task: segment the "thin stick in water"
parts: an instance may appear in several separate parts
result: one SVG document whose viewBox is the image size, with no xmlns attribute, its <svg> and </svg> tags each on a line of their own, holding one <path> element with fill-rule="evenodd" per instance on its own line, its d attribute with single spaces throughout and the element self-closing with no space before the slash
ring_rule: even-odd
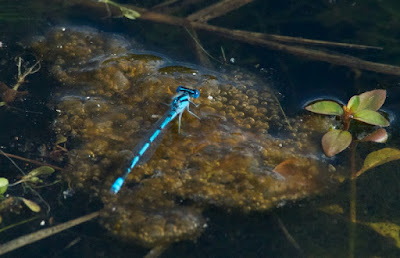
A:
<svg viewBox="0 0 400 258">
<path fill-rule="evenodd" d="M 10 241 L 4 244 L 0 245 L 0 255 L 4 254 L 35 242 L 53 235 L 70 228 L 80 224 L 88 221 L 99 216 L 100 211 L 98 211 L 69 221 L 56 226 L 40 230 L 33 233 L 29 234 L 23 236 Z"/>
</svg>

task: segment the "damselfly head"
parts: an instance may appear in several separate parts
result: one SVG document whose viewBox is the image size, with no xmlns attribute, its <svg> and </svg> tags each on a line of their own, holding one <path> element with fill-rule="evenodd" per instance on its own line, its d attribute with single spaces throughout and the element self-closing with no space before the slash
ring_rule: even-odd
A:
<svg viewBox="0 0 400 258">
<path fill-rule="evenodd" d="M 196 99 L 200 96 L 200 92 L 196 89 L 193 89 L 187 88 L 183 86 L 179 86 L 177 87 L 177 91 L 178 93 L 183 92 L 185 92 L 189 94 L 192 98 Z"/>
</svg>

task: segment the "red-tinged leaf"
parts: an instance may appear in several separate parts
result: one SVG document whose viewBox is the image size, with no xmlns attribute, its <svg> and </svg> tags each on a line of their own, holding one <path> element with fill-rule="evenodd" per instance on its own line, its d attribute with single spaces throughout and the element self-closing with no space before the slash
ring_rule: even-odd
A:
<svg viewBox="0 0 400 258">
<path fill-rule="evenodd" d="M 345 149 L 349 146 L 352 140 L 352 136 L 351 135 L 348 131 L 338 130 L 334 129 L 326 133 L 322 138 L 322 145 L 324 152 L 326 156 L 331 157 L 339 153 Z"/>
<path fill-rule="evenodd" d="M 360 111 L 359 111 L 354 114 L 353 117 L 355 119 L 362 122 L 374 125 L 382 126 L 385 127 L 390 125 L 389 121 L 380 114 L 378 112 L 370 110 L 365 109 Z"/>
<path fill-rule="evenodd" d="M 281 176 L 282 176 L 285 178 L 294 174 L 297 172 L 299 164 L 299 162 L 297 159 L 291 158 L 282 162 L 275 167 L 273 171 L 274 172 Z"/>
<path fill-rule="evenodd" d="M 341 105 L 340 106 L 337 102 L 326 100 L 322 100 L 324 101 L 318 101 L 312 104 L 305 107 L 306 110 L 316 113 L 320 114 L 331 115 L 337 115 L 339 116 L 343 114 L 343 109 Z"/>
<path fill-rule="evenodd" d="M 381 128 L 368 135 L 362 139 L 360 140 L 363 142 L 372 141 L 370 142 L 384 143 L 387 141 L 388 137 L 388 135 L 385 129 Z"/>
<path fill-rule="evenodd" d="M 357 110 L 359 111 L 367 109 L 368 110 L 376 111 L 384 104 L 386 97 L 386 90 L 373 90 L 371 91 L 365 92 L 359 95 L 360 101 L 359 105 Z"/>
<path fill-rule="evenodd" d="M 378 166 L 389 162 L 392 161 L 400 159 L 400 151 L 399 149 L 389 148 L 385 148 L 380 150 L 369 153 L 364 161 L 363 167 L 356 173 L 355 177 L 357 177 L 364 173 L 366 171 L 373 168 Z"/>
<path fill-rule="evenodd" d="M 276 179 L 281 181 L 285 181 L 285 184 L 289 184 L 293 187 L 296 185 L 301 187 L 301 189 L 304 189 L 304 186 L 310 187 L 312 185 L 311 181 L 313 181 L 313 177 L 317 175 L 320 170 L 319 166 L 313 161 L 308 159 L 290 158 L 285 160 L 276 166 L 273 171 L 275 174 Z"/>
<path fill-rule="evenodd" d="M 358 95 L 356 95 L 352 97 L 349 101 L 347 105 L 347 109 L 348 109 L 352 112 L 350 113 L 354 113 L 356 112 L 358 108 L 360 103 L 360 99 Z"/>
</svg>

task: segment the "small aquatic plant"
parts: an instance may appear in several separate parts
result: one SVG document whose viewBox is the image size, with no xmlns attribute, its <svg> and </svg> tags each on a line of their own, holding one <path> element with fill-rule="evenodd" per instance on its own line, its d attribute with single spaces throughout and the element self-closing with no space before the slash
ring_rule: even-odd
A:
<svg viewBox="0 0 400 258">
<path fill-rule="evenodd" d="M 391 161 L 400 159 L 400 150 L 392 148 L 385 148 L 369 153 L 365 159 L 362 168 L 357 171 L 356 166 L 356 156 L 355 154 L 358 142 L 371 142 L 384 143 L 388 140 L 388 135 L 386 130 L 382 128 L 390 125 L 390 123 L 379 111 L 386 99 L 386 90 L 372 90 L 350 98 L 347 105 L 342 105 L 332 100 L 321 100 L 315 101 L 305 107 L 305 109 L 314 113 L 328 115 L 335 115 L 339 117 L 341 122 L 341 128 L 329 130 L 322 138 L 322 147 L 326 156 L 331 157 L 341 152 L 350 146 L 350 163 L 351 167 L 350 172 L 350 192 L 349 196 L 350 202 L 349 217 L 350 215 L 349 238 L 349 256 L 354 258 L 356 233 L 355 227 L 357 223 L 367 225 L 380 234 L 384 236 L 389 236 L 398 241 L 398 237 L 392 237 L 397 234 L 399 226 L 392 223 L 383 222 L 377 223 L 361 222 L 356 220 L 356 181 L 355 179 L 368 170 Z M 354 122 L 350 125 L 353 120 L 363 123 L 359 124 Z M 369 125 L 366 128 L 363 124 Z"/>
<path fill-rule="evenodd" d="M 387 131 L 381 127 L 390 126 L 390 123 L 379 111 L 386 99 L 386 90 L 372 90 L 350 98 L 347 105 L 342 105 L 335 101 L 331 100 L 317 100 L 306 106 L 305 109 L 314 113 L 328 115 L 335 115 L 339 117 L 341 122 L 341 128 L 337 129 L 333 128 L 324 135 L 321 141 L 325 156 L 332 157 L 341 152 L 350 146 L 352 157 L 357 146 L 358 142 L 367 142 L 386 143 L 388 136 Z M 390 161 L 400 159 L 399 150 L 391 148 L 386 148 L 370 153 L 365 159 L 363 167 L 356 173 L 354 165 L 352 169 L 351 179 L 359 176 L 367 170 L 386 163 Z M 354 126 L 349 126 L 354 119 L 364 124 L 354 123 Z M 354 164 L 354 158 L 351 158 L 353 166 Z"/>
<path fill-rule="evenodd" d="M 4 177 L 0 177 L 0 214 L 12 213 L 18 213 L 21 208 L 21 203 L 23 203 L 32 211 L 36 213 L 41 212 L 41 207 L 35 202 L 25 198 L 11 195 L 6 193 L 9 188 L 17 185 L 22 184 L 24 190 L 28 189 L 39 198 L 42 202 L 47 208 L 47 212 L 51 211 L 50 210 L 50 206 L 34 188 L 39 188 L 47 185 L 43 185 L 43 178 L 48 176 L 54 173 L 55 169 L 51 167 L 47 166 L 41 166 L 37 168 L 32 170 L 26 175 L 3 151 L 2 154 L 9 158 L 19 171 L 23 174 L 22 178 L 18 181 L 10 184 L 8 179 Z M 18 225 L 21 223 L 16 223 L 18 224 L 11 225 L 1 228 L 0 227 L 0 232 L 8 229 L 16 225 Z M 53 184 L 58 183 L 58 179 L 52 183 Z M 2 220 L 2 216 L 0 215 L 0 224 Z M 25 220 L 26 222 L 31 220 Z"/>
<path fill-rule="evenodd" d="M 20 204 L 23 203 L 32 211 L 36 213 L 41 211 L 40 206 L 33 201 L 22 197 L 12 196 L 8 194 L 6 196 L 5 194 L 10 186 L 11 187 L 21 183 L 27 183 L 36 184 L 43 181 L 39 178 L 44 175 L 48 175 L 54 172 L 53 168 L 45 166 L 40 167 L 33 170 L 29 173 L 23 176 L 22 179 L 15 183 L 10 184 L 8 179 L 0 176 L 0 213 L 4 214 L 8 212 L 18 212 L 20 208 Z M 9 228 L 9 226 L 4 228 L 0 228 L 0 232 Z M 2 217 L 0 215 L 0 222 L 2 221 Z M 32 189 L 29 185 L 28 188 Z"/>
<path fill-rule="evenodd" d="M 328 115 L 335 115 L 339 117 L 341 122 L 341 129 L 332 128 L 323 136 L 321 141 L 325 156 L 332 157 L 350 147 L 352 168 L 351 178 L 356 178 L 366 171 L 370 169 L 394 160 L 400 159 L 400 150 L 389 148 L 385 148 L 371 153 L 367 156 L 361 169 L 356 172 L 354 162 L 354 152 L 359 142 L 369 142 L 384 143 L 388 140 L 388 135 L 386 130 L 382 128 L 390 125 L 390 123 L 379 111 L 386 99 L 386 90 L 372 90 L 350 98 L 347 105 L 342 105 L 335 101 L 331 100 L 320 100 L 314 101 L 307 105 L 305 109 L 314 113 Z M 354 126 L 350 126 L 353 119 L 362 123 L 354 124 Z"/>
<path fill-rule="evenodd" d="M 372 125 L 382 127 L 389 126 L 389 121 L 378 112 L 385 100 L 386 96 L 386 90 L 373 90 L 354 96 L 348 101 L 347 105 L 343 105 L 331 100 L 323 100 L 317 101 L 305 107 L 306 110 L 319 114 L 339 116 L 342 124 L 342 129 L 333 129 L 326 133 L 322 138 L 322 146 L 326 156 L 331 157 L 341 152 L 348 147 L 352 141 L 356 140 L 377 142 L 382 143 L 387 141 L 387 133 L 385 129 L 380 128 L 373 132 L 359 139 L 359 137 L 353 137 L 349 130 L 351 121 L 354 120 L 360 121 Z"/>
<path fill-rule="evenodd" d="M 18 57 L 17 62 L 18 71 L 18 75 L 16 84 L 12 87 L 11 88 L 2 82 L 0 82 L 0 96 L 2 101 L 0 102 L 0 106 L 2 106 L 10 104 L 16 100 L 16 99 L 24 96 L 28 94 L 28 91 L 19 91 L 19 87 L 26 81 L 26 77 L 37 72 L 41 69 L 41 66 L 40 61 L 36 61 L 32 66 L 26 68 L 27 64 L 29 63 L 24 63 L 24 60 L 20 57 Z M 26 67 L 25 70 L 23 70 L 23 67 Z"/>
</svg>

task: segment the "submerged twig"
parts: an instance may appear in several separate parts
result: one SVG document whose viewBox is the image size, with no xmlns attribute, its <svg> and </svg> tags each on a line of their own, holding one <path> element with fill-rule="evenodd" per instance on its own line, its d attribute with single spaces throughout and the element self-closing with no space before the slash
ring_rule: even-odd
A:
<svg viewBox="0 0 400 258">
<path fill-rule="evenodd" d="M 194 42 L 196 50 L 197 55 L 199 58 L 200 63 L 206 67 L 211 67 L 211 63 L 207 57 L 211 58 L 212 59 L 217 62 L 221 63 L 221 61 L 217 59 L 210 54 L 204 49 L 197 36 L 197 35 L 196 31 L 192 30 L 191 32 L 188 28 L 184 27 L 186 31 Z"/>
<path fill-rule="evenodd" d="M 286 238 L 289 242 L 299 253 L 303 257 L 305 257 L 304 252 L 301 248 L 300 246 L 294 238 L 287 229 L 286 227 L 280 218 L 275 214 L 274 213 L 274 217 L 277 221 L 279 226 L 283 232 Z"/>
<path fill-rule="evenodd" d="M 14 161 L 13 159 L 0 149 L 0 153 L 8 159 L 25 177 L 26 174 Z"/>
<path fill-rule="evenodd" d="M 63 168 L 53 165 L 45 163 L 39 161 L 33 160 L 16 155 L 8 153 L 6 153 L 0 150 L 0 153 L 5 156 L 11 158 L 13 158 L 28 162 L 32 164 L 38 165 L 41 166 L 48 166 L 53 168 L 57 170 L 63 171 Z M 13 164 L 15 165 L 14 161 Z"/>
<path fill-rule="evenodd" d="M 294 44 L 309 45 L 313 45 L 323 47 L 335 47 L 364 50 L 383 50 L 383 48 L 374 46 L 356 44 L 336 42 L 319 40 L 310 39 L 297 37 L 286 36 L 273 34 L 268 34 L 256 32 L 247 32 L 254 37 L 286 43 Z"/>
<path fill-rule="evenodd" d="M 151 9 L 155 10 L 158 9 L 166 7 L 175 3 L 179 1 L 180 0 L 169 0 L 165 1 L 152 7 Z"/>
<path fill-rule="evenodd" d="M 356 57 L 329 52 L 321 50 L 309 49 L 299 46 L 287 45 L 274 41 L 256 37 L 250 32 L 239 30 L 233 30 L 198 22 L 191 22 L 181 18 L 170 16 L 148 11 L 142 8 L 132 7 L 138 10 L 142 13 L 141 19 L 173 25 L 180 26 L 186 26 L 189 24 L 194 29 L 204 30 L 215 33 L 221 36 L 255 45 L 264 46 L 274 50 L 280 51 L 314 60 L 326 62 L 337 65 L 366 70 L 381 73 L 395 75 L 400 75 L 400 67 L 396 66 L 373 62 L 364 60 Z"/>
<path fill-rule="evenodd" d="M 193 21 L 202 22 L 206 22 L 215 18 L 222 16 L 247 4 L 251 2 L 253 2 L 253 0 L 223 0 L 219 2 L 218 2 L 200 10 L 188 16 L 187 19 Z"/>
<path fill-rule="evenodd" d="M 208 30 L 225 37 L 245 42 L 251 44 L 264 46 L 269 48 L 314 60 L 322 61 L 337 65 L 366 70 L 387 74 L 396 75 L 400 75 L 400 67 L 396 66 L 368 61 L 356 57 L 314 49 L 309 49 L 299 46 L 287 45 L 272 41 L 253 37 L 250 32 L 236 30 L 232 30 L 200 23 L 191 24 L 194 28 Z"/>
<path fill-rule="evenodd" d="M 185 27 L 189 26 L 194 29 L 203 30 L 217 34 L 224 37 L 244 42 L 250 44 L 267 47 L 273 50 L 280 51 L 313 60 L 321 61 L 337 65 L 366 70 L 385 74 L 396 75 L 400 75 L 400 67 L 396 66 L 368 61 L 352 56 L 346 55 L 314 49 L 309 49 L 304 47 L 285 44 L 281 43 L 270 37 L 277 37 L 277 35 L 260 34 L 264 37 L 258 36 L 258 33 L 239 30 L 233 30 L 211 25 L 204 23 L 191 21 L 185 18 L 181 18 L 155 12 L 146 9 L 131 5 L 127 5 L 131 9 L 133 9 L 141 13 L 140 19 L 177 26 Z M 314 44 L 322 44 L 322 41 L 308 40 Z M 306 43 L 306 39 L 297 38 L 298 42 Z M 86 1 L 76 1 L 80 4 L 87 5 Z M 336 43 L 335 46 L 344 45 L 341 43 Z M 280 41 L 283 41 L 284 37 L 280 36 Z M 357 45 L 351 45 L 352 49 Z M 364 48 L 366 47 L 362 45 L 358 45 Z M 111 11 L 120 11 L 115 9 Z M 325 44 L 333 44 L 332 42 L 328 43 Z M 94 5 L 90 5 L 93 9 Z M 290 37 L 285 36 L 286 39 Z M 269 37 L 271 39 L 265 39 Z"/>
<path fill-rule="evenodd" d="M 30 244 L 58 233 L 65 230 L 75 226 L 93 219 L 100 215 L 100 211 L 92 213 L 67 222 L 63 223 L 59 225 L 44 229 L 23 236 L 10 241 L 4 244 L 0 245 L 0 255 L 4 254 L 19 248 Z"/>
<path fill-rule="evenodd" d="M 168 14 L 172 14 L 173 13 L 178 12 L 183 9 L 190 5 L 196 4 L 201 2 L 205 0 L 168 0 L 164 3 L 162 3 L 158 5 L 156 5 L 151 8 L 152 10 Z M 178 1 L 179 1 L 179 5 L 172 6 Z"/>
</svg>

